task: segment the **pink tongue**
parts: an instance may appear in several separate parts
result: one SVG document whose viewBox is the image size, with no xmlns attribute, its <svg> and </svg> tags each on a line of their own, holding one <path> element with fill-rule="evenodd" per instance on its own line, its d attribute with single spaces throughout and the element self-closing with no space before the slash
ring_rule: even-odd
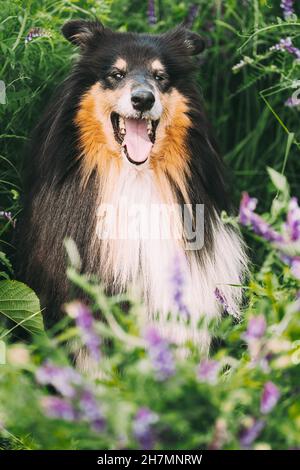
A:
<svg viewBox="0 0 300 470">
<path fill-rule="evenodd" d="M 126 146 L 128 154 L 130 159 L 137 163 L 141 163 L 145 161 L 148 157 L 151 151 L 153 145 L 149 138 L 147 131 L 147 121 L 142 119 L 129 119 L 125 119 L 126 130 L 126 134 L 123 142 L 123 146 Z"/>
</svg>

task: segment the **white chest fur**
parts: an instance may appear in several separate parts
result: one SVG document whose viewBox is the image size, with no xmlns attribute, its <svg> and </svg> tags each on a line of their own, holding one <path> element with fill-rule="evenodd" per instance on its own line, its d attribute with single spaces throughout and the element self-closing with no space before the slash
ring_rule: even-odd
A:
<svg viewBox="0 0 300 470">
<path fill-rule="evenodd" d="M 118 292 L 133 288 L 143 296 L 144 314 L 140 320 L 145 323 L 155 322 L 163 333 L 172 340 L 182 344 L 189 337 L 197 340 L 200 348 L 207 349 L 209 337 L 204 330 L 199 331 L 196 325 L 203 315 L 205 320 L 220 316 L 222 308 L 215 295 L 216 287 L 221 291 L 232 313 L 238 315 L 241 292 L 241 288 L 232 286 L 241 284 L 241 278 L 246 266 L 246 261 L 241 241 L 238 235 L 218 221 L 213 229 L 214 249 L 204 264 L 199 264 L 193 251 L 186 252 L 182 238 L 182 215 L 170 189 L 158 187 L 154 174 L 148 167 L 136 168 L 125 162 L 120 172 L 112 168 L 102 185 L 97 214 L 97 226 L 94 243 L 100 244 L 101 258 L 101 277 Z M 190 316 L 190 327 L 184 326 L 185 314 L 181 313 L 178 298 Z M 169 312 L 174 312 L 176 317 L 182 315 L 182 321 L 166 320 Z M 179 274 L 184 282 L 177 280 Z M 202 250 L 205 250 L 205 238 Z"/>
</svg>

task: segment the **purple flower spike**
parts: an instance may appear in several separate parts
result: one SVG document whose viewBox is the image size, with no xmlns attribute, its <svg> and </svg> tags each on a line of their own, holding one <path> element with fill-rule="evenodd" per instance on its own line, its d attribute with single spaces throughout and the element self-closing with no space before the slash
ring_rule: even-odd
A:
<svg viewBox="0 0 300 470">
<path fill-rule="evenodd" d="M 155 25 L 157 22 L 157 20 L 155 8 L 155 0 L 148 0 L 148 11 L 147 15 L 148 17 L 148 21 L 149 25 Z"/>
<path fill-rule="evenodd" d="M 158 380 L 163 381 L 174 375 L 175 371 L 175 366 L 173 354 L 171 350 L 168 342 L 160 336 L 155 328 L 151 327 L 146 331 L 145 338 L 147 343 L 148 349 L 148 353 L 154 369 Z"/>
<path fill-rule="evenodd" d="M 253 317 L 249 320 L 248 327 L 247 331 L 244 337 L 247 341 L 260 339 L 264 336 L 266 329 L 267 326 L 266 321 L 264 315 L 259 315 L 254 317 Z"/>
<path fill-rule="evenodd" d="M 280 396 L 280 393 L 277 387 L 273 382 L 270 381 L 265 384 L 264 389 L 262 394 L 261 403 L 260 409 L 262 414 L 267 414 L 274 408 L 278 401 Z"/>
<path fill-rule="evenodd" d="M 63 396 L 71 398 L 75 396 L 76 392 L 76 387 L 82 384 L 82 379 L 80 375 L 73 369 L 69 367 L 59 367 L 49 362 L 47 362 L 37 370 L 36 375 L 36 379 L 39 384 L 44 385 L 51 385 Z"/>
<path fill-rule="evenodd" d="M 266 423 L 262 420 L 257 420 L 249 427 L 246 428 L 241 431 L 240 436 L 240 443 L 242 447 L 247 448 L 255 441 L 261 432 L 264 428 Z"/>
<path fill-rule="evenodd" d="M 285 254 L 282 254 L 281 257 L 282 261 L 288 265 L 289 267 L 290 265 L 291 271 L 292 273 L 295 278 L 300 280 L 300 256 L 289 256 Z"/>
<path fill-rule="evenodd" d="M 218 301 L 223 307 L 224 312 L 226 313 L 230 313 L 231 311 L 231 310 L 225 296 L 220 290 L 219 288 L 216 288 L 214 292 L 215 296 Z"/>
<path fill-rule="evenodd" d="M 198 377 L 201 382 L 206 382 L 211 384 L 215 384 L 217 382 L 217 378 L 220 367 L 220 365 L 218 361 L 212 360 L 204 359 L 206 360 L 202 360 L 199 366 L 198 371 Z"/>
<path fill-rule="evenodd" d="M 296 57 L 296 59 L 300 59 L 300 50 L 296 47 L 294 46 L 291 38 L 290 37 L 286 37 L 288 38 L 281 39 L 279 43 L 269 49 L 272 51 L 275 50 L 281 51 L 285 51 Z"/>
<path fill-rule="evenodd" d="M 295 12 L 294 11 L 294 0 L 282 0 L 280 5 L 283 11 L 283 14 L 285 19 L 289 19 Z"/>
<path fill-rule="evenodd" d="M 94 319 L 92 313 L 88 307 L 82 303 L 78 301 L 73 302 L 65 305 L 65 309 L 67 313 L 70 317 L 74 318 L 77 326 L 81 334 L 82 340 L 88 349 L 93 359 L 98 362 L 100 359 L 100 348 L 101 340 L 99 336 L 96 332 L 94 326 Z"/>
<path fill-rule="evenodd" d="M 46 415 L 51 418 L 62 419 L 66 421 L 74 421 L 77 419 L 77 415 L 76 411 L 72 405 L 65 399 L 59 397 L 53 396 L 48 396 L 42 398 L 41 403 L 42 407 Z"/>
<path fill-rule="evenodd" d="M 287 217 L 287 219 L 285 226 L 289 236 L 289 240 L 296 241 L 300 240 L 300 209 L 298 203 L 298 201 L 296 197 L 294 197 L 290 199 Z M 299 102 L 300 104 L 300 99 Z"/>
<path fill-rule="evenodd" d="M 185 27 L 190 28 L 192 27 L 195 20 L 199 12 L 200 8 L 196 3 L 194 3 L 190 5 L 186 19 L 184 23 Z"/>
<path fill-rule="evenodd" d="M 93 429 L 97 432 L 102 432 L 105 426 L 105 421 L 104 419 L 98 403 L 93 393 L 89 390 L 85 389 L 80 397 L 79 402 L 79 408 L 81 411 L 81 418 L 88 421 L 91 425 L 92 429 Z"/>
<path fill-rule="evenodd" d="M 267 222 L 254 212 L 257 204 L 257 200 L 249 197 L 248 193 L 244 192 L 242 196 L 241 204 L 240 205 L 239 220 L 242 225 L 251 225 L 255 233 L 263 237 L 268 241 L 275 242 L 279 242 L 283 241 L 283 237 L 273 229 Z"/>
<path fill-rule="evenodd" d="M 144 408 L 140 408 L 135 417 L 133 423 L 133 433 L 135 438 L 138 442 L 141 449 L 147 450 L 153 449 L 155 442 L 155 437 L 153 429 L 153 425 L 158 421 L 158 416 L 147 408 L 143 407 Z"/>
<path fill-rule="evenodd" d="M 190 313 L 184 301 L 184 292 L 185 282 L 183 270 L 183 260 L 181 260 L 180 256 L 176 256 L 175 258 L 173 275 L 172 275 L 171 279 L 173 294 L 174 307 L 177 309 L 178 313 L 182 314 L 185 318 L 190 319 Z"/>
</svg>

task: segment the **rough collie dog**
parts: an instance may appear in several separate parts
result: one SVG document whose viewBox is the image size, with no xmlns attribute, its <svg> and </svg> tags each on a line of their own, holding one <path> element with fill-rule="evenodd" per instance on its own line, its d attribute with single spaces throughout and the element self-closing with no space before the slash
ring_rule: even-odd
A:
<svg viewBox="0 0 300 470">
<path fill-rule="evenodd" d="M 194 339 L 202 350 L 208 349 L 209 337 L 204 328 L 197 328 L 200 319 L 204 317 L 204 323 L 221 315 L 223 307 L 220 298 L 232 314 L 238 314 L 241 297 L 241 281 L 246 264 L 243 246 L 238 234 L 221 220 L 221 211 L 229 208 L 222 161 L 217 152 L 193 77 L 195 70 L 192 57 L 203 50 L 204 42 L 200 36 L 181 27 L 160 35 L 113 32 L 100 23 L 77 20 L 66 23 L 62 30 L 65 38 L 81 48 L 79 59 L 35 131 L 29 155 L 30 178 L 26 198 L 19 250 L 22 267 L 20 276 L 37 292 L 45 309 L 45 321 L 48 326 L 60 318 L 62 304 L 70 297 L 66 271 L 66 256 L 63 243 L 66 237 L 71 237 L 77 245 L 82 261 L 82 272 L 97 275 L 108 292 L 117 294 L 133 288 L 142 295 L 144 308 L 141 320 L 144 324 L 154 322 L 170 340 L 183 344 L 187 339 Z M 178 311 L 183 317 L 189 321 L 171 321 L 169 313 Z"/>
</svg>

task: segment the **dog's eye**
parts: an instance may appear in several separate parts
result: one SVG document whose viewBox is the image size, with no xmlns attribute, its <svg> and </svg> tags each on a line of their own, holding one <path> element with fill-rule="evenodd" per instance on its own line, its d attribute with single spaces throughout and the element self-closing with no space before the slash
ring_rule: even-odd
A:
<svg viewBox="0 0 300 470">
<path fill-rule="evenodd" d="M 125 74 L 125 72 L 117 71 L 113 72 L 112 72 L 110 76 L 116 80 L 120 81 L 121 80 L 124 78 Z"/>
<path fill-rule="evenodd" d="M 156 73 L 154 75 L 154 79 L 157 81 L 161 81 L 159 82 L 166 80 L 167 78 L 165 74 L 160 73 Z"/>
</svg>

